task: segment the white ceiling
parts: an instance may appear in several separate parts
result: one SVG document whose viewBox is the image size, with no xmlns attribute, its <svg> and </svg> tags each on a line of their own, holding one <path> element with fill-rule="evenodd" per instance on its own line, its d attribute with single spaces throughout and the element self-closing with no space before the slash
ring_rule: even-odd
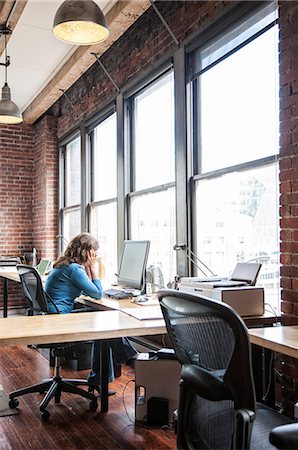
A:
<svg viewBox="0 0 298 450">
<path fill-rule="evenodd" d="M 8 84 L 11 89 L 11 93 L 12 99 L 19 107 L 23 111 L 28 107 L 36 96 L 48 83 L 56 73 L 76 50 L 78 46 L 73 46 L 58 40 L 52 35 L 52 24 L 56 12 L 63 0 L 29 0 L 9 40 L 7 47 L 7 53 L 10 57 L 11 63 L 8 69 Z M 102 10 L 106 15 L 118 0 L 95 0 Z M 0 67 L 0 88 L 4 83 L 4 67 Z M 1 58 L 1 62 L 4 62 L 4 52 Z"/>
</svg>

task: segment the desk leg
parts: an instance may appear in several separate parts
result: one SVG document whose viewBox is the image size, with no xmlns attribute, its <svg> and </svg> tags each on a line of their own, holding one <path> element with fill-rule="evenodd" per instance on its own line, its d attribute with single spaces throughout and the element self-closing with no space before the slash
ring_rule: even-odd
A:
<svg viewBox="0 0 298 450">
<path fill-rule="evenodd" d="M 100 345 L 100 376 L 101 384 L 100 382 L 101 396 L 101 412 L 108 412 L 108 379 L 109 357 L 109 350 L 108 341 L 106 340 L 101 340 L 99 341 Z"/>
<path fill-rule="evenodd" d="M 3 317 L 5 318 L 7 317 L 8 307 L 8 280 L 5 278 L 3 278 Z"/>
</svg>

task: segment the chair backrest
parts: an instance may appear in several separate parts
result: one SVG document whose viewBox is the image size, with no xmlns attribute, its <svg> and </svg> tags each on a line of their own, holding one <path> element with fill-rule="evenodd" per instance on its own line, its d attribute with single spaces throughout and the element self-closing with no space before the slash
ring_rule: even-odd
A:
<svg viewBox="0 0 298 450">
<path fill-rule="evenodd" d="M 35 313 L 51 313 L 48 304 L 50 300 L 47 295 L 43 288 L 42 280 L 40 275 L 37 270 L 33 267 L 28 265 L 19 264 L 16 266 L 20 278 L 21 284 L 22 289 L 24 297 L 29 307 L 29 311 L 34 314 Z M 59 313 L 58 308 L 56 313 Z"/>
<path fill-rule="evenodd" d="M 158 296 L 169 336 L 178 359 L 182 365 L 180 392 L 177 442 L 178 448 L 215 449 L 220 448 L 224 449 L 233 447 L 235 428 L 235 414 L 243 408 L 252 412 L 253 417 L 256 409 L 255 396 L 251 365 L 250 343 L 245 324 L 235 311 L 227 305 L 204 297 L 174 290 L 160 290 Z"/>
</svg>

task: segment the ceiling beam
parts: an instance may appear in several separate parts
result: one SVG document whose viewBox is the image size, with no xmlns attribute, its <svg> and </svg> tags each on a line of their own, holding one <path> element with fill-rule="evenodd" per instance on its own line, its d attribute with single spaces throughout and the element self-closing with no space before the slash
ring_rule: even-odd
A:
<svg viewBox="0 0 298 450">
<path fill-rule="evenodd" d="M 151 5 L 150 0 L 120 0 L 115 5 L 108 13 L 106 17 L 110 33 L 108 39 L 99 44 L 90 46 L 80 46 L 71 56 L 63 66 L 54 76 L 26 109 L 23 114 L 25 123 L 33 123 L 44 113 L 63 95 L 61 89 L 65 91 L 71 87 L 95 62 L 95 59 L 91 52 L 95 52 L 100 56 L 120 38 L 125 32 Z"/>
<path fill-rule="evenodd" d="M 15 28 L 28 1 L 29 0 L 6 0 L 0 2 L 0 25 L 5 25 L 11 29 L 12 33 Z M 0 57 L 4 51 L 5 45 L 5 41 L 4 36 L 1 36 L 0 41 Z M 11 36 L 11 35 L 7 35 L 6 37 L 7 43 Z"/>
</svg>

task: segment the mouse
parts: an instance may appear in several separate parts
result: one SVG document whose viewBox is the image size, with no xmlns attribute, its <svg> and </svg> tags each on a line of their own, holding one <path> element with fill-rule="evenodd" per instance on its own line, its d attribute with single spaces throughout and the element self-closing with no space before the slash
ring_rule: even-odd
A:
<svg viewBox="0 0 298 450">
<path fill-rule="evenodd" d="M 136 299 L 136 303 L 143 303 L 149 301 L 149 298 L 145 296 L 141 296 L 143 297 L 138 297 L 140 298 Z"/>
</svg>

